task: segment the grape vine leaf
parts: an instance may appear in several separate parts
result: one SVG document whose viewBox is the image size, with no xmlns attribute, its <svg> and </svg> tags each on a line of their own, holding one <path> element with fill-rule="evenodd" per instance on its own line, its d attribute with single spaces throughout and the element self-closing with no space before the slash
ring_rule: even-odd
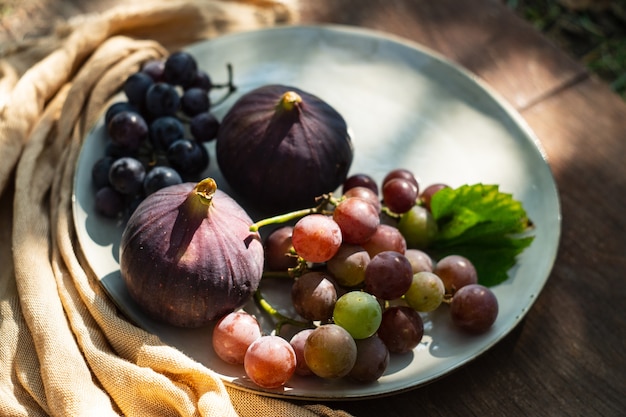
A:
<svg viewBox="0 0 626 417">
<path fill-rule="evenodd" d="M 431 247 L 438 258 L 451 254 L 466 256 L 476 267 L 480 284 L 487 286 L 494 286 L 508 279 L 508 272 L 516 263 L 517 256 L 532 243 L 534 236 L 529 234 L 534 228 L 521 202 L 514 199 L 512 195 L 500 191 L 497 185 L 474 184 L 461 186 L 457 188 L 444 188 L 433 195 L 431 202 L 431 212 L 438 226 L 438 232 Z"/>
</svg>

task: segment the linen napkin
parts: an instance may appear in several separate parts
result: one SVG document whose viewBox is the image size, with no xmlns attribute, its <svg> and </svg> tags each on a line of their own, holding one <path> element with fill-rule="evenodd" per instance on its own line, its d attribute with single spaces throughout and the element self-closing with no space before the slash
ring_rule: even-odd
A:
<svg viewBox="0 0 626 417">
<path fill-rule="evenodd" d="M 74 167 L 83 139 L 128 75 L 138 70 L 143 61 L 161 57 L 186 44 L 225 33 L 293 22 L 298 18 L 288 6 L 268 1 L 226 2 L 215 0 L 134 2 L 97 15 L 87 15 L 70 21 L 51 36 L 28 44 L 4 46 L 0 62 L 0 283 L 0 415 L 5 416 L 276 416 L 348 416 L 324 405 L 296 403 L 265 397 L 226 386 L 214 372 L 126 320 L 101 288 L 77 242 L 72 219 L 71 204 Z"/>
</svg>

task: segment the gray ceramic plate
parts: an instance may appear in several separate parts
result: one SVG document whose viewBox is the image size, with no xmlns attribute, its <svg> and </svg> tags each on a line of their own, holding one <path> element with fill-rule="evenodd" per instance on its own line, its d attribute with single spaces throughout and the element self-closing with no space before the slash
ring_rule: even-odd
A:
<svg viewBox="0 0 626 417">
<path fill-rule="evenodd" d="M 536 226 L 535 241 L 520 257 L 508 280 L 494 288 L 500 304 L 499 317 L 490 332 L 477 337 L 465 336 L 451 328 L 445 313 L 425 315 L 425 338 L 411 354 L 393 357 L 385 375 L 376 383 L 364 385 L 342 380 L 332 381 L 295 377 L 281 390 L 262 390 L 246 379 L 242 367 L 223 364 L 212 351 L 210 329 L 183 330 L 158 324 L 144 316 L 129 297 L 119 274 L 118 247 L 123 225 L 103 219 L 94 213 L 90 171 L 93 164 L 103 153 L 104 131 L 102 122 L 98 123 L 87 137 L 77 165 L 75 184 L 74 215 L 80 244 L 110 297 L 131 320 L 220 374 L 227 384 L 266 395 L 299 399 L 350 399 L 385 395 L 416 387 L 441 377 L 480 355 L 509 333 L 529 310 L 548 278 L 556 255 L 560 234 L 560 209 L 556 185 L 540 145 L 520 116 L 475 77 L 447 60 L 415 44 L 383 34 L 352 28 L 326 26 L 322 27 L 285 27 L 230 35 L 192 45 L 188 49 L 217 83 L 226 79 L 226 63 L 232 63 L 238 92 L 214 112 L 221 118 L 239 95 L 264 84 L 278 83 L 296 86 L 323 98 L 343 115 L 352 129 L 356 151 L 352 172 L 366 172 L 380 180 L 391 169 L 401 167 L 413 169 L 423 186 L 440 181 L 455 186 L 482 182 L 496 184 L 522 202 Z M 284 289 L 266 288 L 268 296 L 289 310 L 289 302 Z M 214 159 L 208 174 L 215 178 L 223 191 L 230 191 L 221 179 Z"/>
</svg>

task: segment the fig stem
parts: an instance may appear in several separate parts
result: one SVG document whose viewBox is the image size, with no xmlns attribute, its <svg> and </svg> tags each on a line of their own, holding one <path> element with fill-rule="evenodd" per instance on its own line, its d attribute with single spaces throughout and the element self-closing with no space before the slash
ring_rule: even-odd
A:
<svg viewBox="0 0 626 417">
<path fill-rule="evenodd" d="M 279 334 L 281 327 L 285 324 L 290 324 L 295 326 L 300 327 L 306 328 L 311 326 L 311 323 L 297 320 L 287 316 L 281 313 L 268 302 L 263 296 L 260 290 L 256 290 L 254 294 L 254 298 L 257 303 L 262 309 L 264 311 L 276 320 L 276 333 Z"/>
<path fill-rule="evenodd" d="M 309 208 L 297 210 L 290 212 L 262 219 L 252 224 L 249 229 L 252 232 L 257 232 L 261 227 L 274 224 L 282 224 L 305 216 L 311 214 L 324 213 L 328 204 L 336 206 L 339 201 L 330 194 L 324 194 L 316 199 L 320 202 L 317 206 Z"/>
<path fill-rule="evenodd" d="M 213 179 L 209 177 L 202 180 L 195 185 L 194 190 L 195 194 L 199 197 L 201 202 L 206 205 L 210 205 L 212 201 L 214 195 L 217 190 L 217 184 Z"/>
</svg>

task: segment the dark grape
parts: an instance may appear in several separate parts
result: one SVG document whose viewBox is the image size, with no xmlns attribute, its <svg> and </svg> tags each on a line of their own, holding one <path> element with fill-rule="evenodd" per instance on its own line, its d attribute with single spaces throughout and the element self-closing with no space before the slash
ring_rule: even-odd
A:
<svg viewBox="0 0 626 417">
<path fill-rule="evenodd" d="M 433 272 L 440 277 L 443 282 L 447 294 L 453 294 L 461 288 L 467 285 L 476 284 L 478 281 L 477 271 L 471 261 L 465 257 L 458 255 L 449 255 L 439 260 L 436 264 Z"/>
<path fill-rule="evenodd" d="M 116 159 L 123 157 L 137 157 L 139 152 L 138 153 L 138 148 L 131 149 L 117 144 L 110 140 L 108 140 L 105 149 L 105 155 Z"/>
<path fill-rule="evenodd" d="M 419 185 L 417 180 L 412 171 L 406 169 L 398 168 L 400 169 L 395 169 L 389 172 L 385 177 L 382 182 L 383 186 L 389 181 L 393 179 L 400 178 L 407 180 L 413 184 L 419 191 Z"/>
<path fill-rule="evenodd" d="M 167 150 L 167 158 L 172 167 L 178 171 L 182 176 L 197 174 L 205 170 L 209 163 L 209 158 L 207 150 L 200 144 L 194 140 L 186 139 L 182 139 L 174 142 Z"/>
<path fill-rule="evenodd" d="M 195 75 L 194 80 L 188 88 L 200 88 L 208 92 L 212 89 L 213 85 L 210 77 L 208 73 L 202 69 L 198 68 Z"/>
<path fill-rule="evenodd" d="M 176 170 L 170 167 L 164 166 L 154 166 L 145 176 L 143 186 L 144 195 L 149 195 L 160 189 L 173 185 L 182 183 L 182 178 Z"/>
<path fill-rule="evenodd" d="M 123 90 L 129 102 L 139 108 L 143 108 L 145 104 L 147 90 L 154 83 L 154 79 L 149 74 L 142 72 L 138 72 L 129 76 L 126 80 L 123 86 Z"/>
<path fill-rule="evenodd" d="M 111 187 L 109 185 L 101 188 L 96 192 L 95 197 L 94 207 L 96 211 L 106 217 L 113 218 L 118 217 L 123 212 L 125 205 L 125 200 L 123 195 Z"/>
<path fill-rule="evenodd" d="M 152 59 L 145 62 L 142 66 L 141 71 L 147 74 L 152 78 L 154 82 L 159 82 L 164 80 L 164 67 L 165 65 L 164 60 L 156 59 Z"/>
<path fill-rule="evenodd" d="M 337 300 L 337 293 L 329 275 L 322 272 L 307 272 L 296 279 L 292 286 L 291 295 L 292 304 L 299 315 L 308 320 L 317 321 L 327 321 L 332 317 L 335 304 Z"/>
<path fill-rule="evenodd" d="M 171 144 L 180 139 L 184 139 L 185 132 L 183 123 L 177 118 L 173 116 L 164 116 L 157 118 L 150 123 L 149 130 L 149 134 L 150 140 L 154 148 L 158 150 L 167 150 Z"/>
<path fill-rule="evenodd" d="M 399 178 L 394 178 L 385 182 L 382 191 L 384 204 L 393 212 L 400 214 L 404 213 L 411 209 L 416 203 L 418 195 L 418 191 L 417 187 L 407 179 Z"/>
<path fill-rule="evenodd" d="M 107 127 L 107 131 L 110 138 L 113 143 L 122 147 L 130 149 L 137 149 L 148 136 L 148 126 L 145 120 L 139 113 L 128 111 L 121 111 L 112 117 Z"/>
<path fill-rule="evenodd" d="M 117 114 L 123 111 L 128 111 L 138 113 L 139 109 L 131 104 L 127 101 L 122 101 L 114 103 L 108 107 L 105 113 L 105 126 L 108 126 L 112 118 Z"/>
<path fill-rule="evenodd" d="M 391 353 L 406 353 L 411 351 L 421 342 L 424 332 L 423 320 L 417 311 L 410 307 L 406 306 L 391 306 L 383 314 L 381 324 L 378 331 L 378 335 L 383 341 Z"/>
<path fill-rule="evenodd" d="M 112 164 L 116 158 L 108 156 L 104 156 L 94 163 L 92 170 L 92 182 L 95 188 L 98 189 L 110 185 L 109 178 L 109 174 L 110 168 Z"/>
<path fill-rule="evenodd" d="M 297 256 L 291 253 L 293 247 L 291 238 L 293 230 L 293 227 L 288 225 L 280 227 L 270 233 L 265 240 L 264 244 L 265 254 L 265 265 L 267 270 L 274 271 L 285 271 L 296 266 L 297 264 Z"/>
<path fill-rule="evenodd" d="M 381 339 L 377 335 L 364 339 L 356 340 L 357 352 L 357 356 L 355 364 L 347 376 L 356 382 L 367 383 L 378 380 L 384 373 L 388 366 L 390 359 L 389 350 Z"/>
<path fill-rule="evenodd" d="M 165 81 L 171 84 L 186 87 L 190 85 L 194 82 L 197 72 L 198 67 L 195 58 L 190 53 L 183 51 L 178 51 L 173 53 L 165 60 L 164 69 L 164 77 Z"/>
<path fill-rule="evenodd" d="M 412 266 L 408 260 L 403 254 L 393 251 L 384 251 L 371 258 L 365 270 L 365 289 L 370 293 L 381 299 L 388 300 L 392 300 L 401 297 L 409 288 L 411 284 L 413 276 Z"/>
<path fill-rule="evenodd" d="M 203 113 L 208 111 L 210 107 L 210 100 L 207 91 L 196 87 L 192 87 L 184 91 L 181 98 L 181 108 L 184 113 L 189 116 L 192 117 L 198 114 Z"/>
<path fill-rule="evenodd" d="M 470 284 L 461 288 L 454 294 L 450 306 L 450 311 L 453 323 L 460 328 L 471 333 L 482 333 L 488 330 L 492 326 L 496 319 L 498 314 L 498 302 L 494 293 L 488 288 L 478 284 Z"/>
<path fill-rule="evenodd" d="M 349 177 L 345 180 L 343 184 L 342 191 L 345 194 L 349 190 L 355 187 L 363 187 L 371 189 L 375 194 L 378 194 L 378 187 L 375 180 L 370 176 L 366 174 L 354 174 Z"/>
<path fill-rule="evenodd" d="M 109 172 L 109 180 L 113 188 L 122 194 L 131 195 L 139 193 L 142 189 L 145 176 L 145 169 L 142 163 L 135 158 L 127 157 L 123 157 L 113 162 Z"/>
<path fill-rule="evenodd" d="M 189 123 L 190 133 L 197 141 L 204 142 L 208 142 L 216 138 L 220 125 L 218 120 L 211 112 L 201 112 L 192 118 Z"/>
<path fill-rule="evenodd" d="M 146 108 L 150 115 L 154 117 L 167 116 L 174 116 L 180 107 L 180 97 L 179 93 L 173 85 L 162 82 L 157 82 L 149 87 L 146 93 Z"/>
</svg>

